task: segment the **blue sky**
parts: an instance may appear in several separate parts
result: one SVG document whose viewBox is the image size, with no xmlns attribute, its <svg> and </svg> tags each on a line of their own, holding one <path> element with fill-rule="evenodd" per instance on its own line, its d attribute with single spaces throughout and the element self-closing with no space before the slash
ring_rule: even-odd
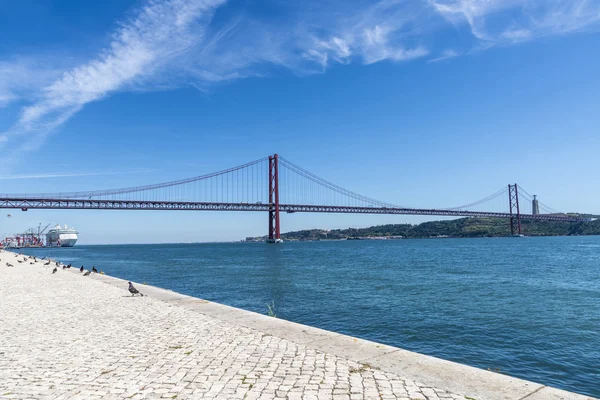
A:
<svg viewBox="0 0 600 400">
<path fill-rule="evenodd" d="M 67 0 L 0 0 L 0 193 L 47 192 L 109 188 L 161 182 L 221 170 L 277 152 L 288 159 L 337 184 L 384 201 L 416 207 L 449 207 L 475 201 L 515 181 L 556 210 L 600 213 L 598 184 L 600 72 L 600 0 L 308 0 L 300 2 L 277 0 L 108 0 L 96 3 Z M 266 215 L 232 213 L 32 211 L 6 211 L 14 216 L 0 218 L 0 235 L 47 223 L 74 224 L 81 232 L 81 243 L 157 242 L 227 240 L 266 233 Z M 423 221 L 412 216 L 283 215 L 283 231 L 320 226 L 330 228 Z"/>
</svg>

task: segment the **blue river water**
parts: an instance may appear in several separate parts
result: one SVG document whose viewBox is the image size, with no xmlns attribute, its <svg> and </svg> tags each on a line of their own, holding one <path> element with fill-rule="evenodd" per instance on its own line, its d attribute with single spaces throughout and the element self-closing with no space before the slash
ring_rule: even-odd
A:
<svg viewBox="0 0 600 400">
<path fill-rule="evenodd" d="M 262 313 L 267 313 L 267 303 L 274 302 L 277 317 L 383 343 L 593 396 L 600 397 L 600 237 L 562 237 L 528 238 L 447 239 L 427 240 L 289 242 L 280 245 L 257 243 L 78 246 L 71 248 L 21 250 L 27 254 L 52 257 L 75 266 L 96 267 L 107 274 L 170 289 L 209 300 Z"/>
</svg>

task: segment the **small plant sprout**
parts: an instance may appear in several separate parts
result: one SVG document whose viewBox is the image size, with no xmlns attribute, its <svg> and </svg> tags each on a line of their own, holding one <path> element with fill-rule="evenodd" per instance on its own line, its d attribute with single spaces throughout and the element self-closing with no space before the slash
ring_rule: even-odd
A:
<svg viewBox="0 0 600 400">
<path fill-rule="evenodd" d="M 267 314 L 268 316 L 276 318 L 275 308 L 275 304 L 273 300 L 271 303 L 266 303 L 267 309 Z"/>
</svg>

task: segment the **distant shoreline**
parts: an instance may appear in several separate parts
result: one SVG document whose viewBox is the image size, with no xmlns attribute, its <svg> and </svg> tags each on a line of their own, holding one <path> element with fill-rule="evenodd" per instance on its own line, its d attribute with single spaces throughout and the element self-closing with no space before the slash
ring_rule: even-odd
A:
<svg viewBox="0 0 600 400">
<path fill-rule="evenodd" d="M 285 241 L 310 241 L 333 240 L 382 240 L 415 239 L 466 238 L 512 237 L 510 229 L 509 220 L 498 218 L 459 218 L 461 219 L 432 221 L 414 225 L 410 224 L 393 224 L 373 226 L 366 228 L 355 228 L 328 230 L 324 229 L 312 229 L 284 233 L 280 237 Z M 589 236 L 600 235 L 600 220 L 595 220 L 588 222 L 569 222 L 521 220 L 521 233 L 525 236 Z M 246 237 L 246 242 L 262 242 L 266 240 L 266 236 Z"/>
</svg>

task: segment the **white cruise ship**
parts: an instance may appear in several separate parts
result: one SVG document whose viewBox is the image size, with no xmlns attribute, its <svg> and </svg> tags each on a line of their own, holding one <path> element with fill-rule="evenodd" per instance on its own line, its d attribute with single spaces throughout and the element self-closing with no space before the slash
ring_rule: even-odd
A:
<svg viewBox="0 0 600 400">
<path fill-rule="evenodd" d="M 69 228 L 65 224 L 63 228 L 58 224 L 46 233 L 46 246 L 53 247 L 73 247 L 76 243 L 78 239 L 78 231 L 74 228 Z"/>
</svg>

